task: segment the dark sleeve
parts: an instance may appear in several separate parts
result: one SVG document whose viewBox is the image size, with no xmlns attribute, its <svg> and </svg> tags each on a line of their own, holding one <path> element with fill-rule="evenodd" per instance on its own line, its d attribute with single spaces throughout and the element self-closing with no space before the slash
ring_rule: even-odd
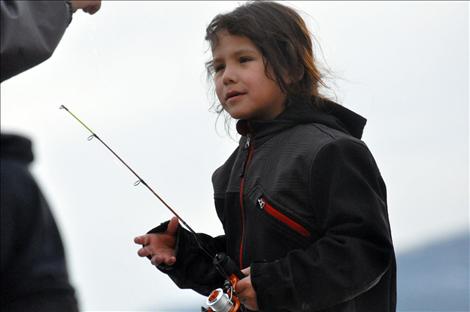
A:
<svg viewBox="0 0 470 312">
<path fill-rule="evenodd" d="M 33 311 L 27 308 L 18 308 L 34 305 L 34 311 L 56 311 L 61 309 L 52 310 L 46 307 L 53 306 L 62 307 L 62 311 L 78 311 L 74 291 L 69 282 L 64 250 L 59 231 L 51 211 L 39 187 L 24 165 L 19 162 L 1 159 L 0 169 L 0 220 L 1 246 L 0 244 L 2 305 L 9 312 L 7 303 L 16 302 L 18 310 Z M 40 294 L 39 298 L 35 294 Z"/>
<path fill-rule="evenodd" d="M 375 286 L 393 263 L 394 255 L 386 204 L 385 186 L 374 161 L 366 146 L 359 142 L 346 139 L 340 139 L 327 144 L 317 155 L 312 165 L 311 174 L 311 198 L 313 202 L 312 208 L 317 220 L 315 226 L 319 228 L 320 237 L 306 249 L 292 251 L 278 261 L 265 263 L 253 263 L 251 268 L 253 285 L 256 291 L 260 309 L 266 311 L 276 311 L 286 309 L 290 311 L 314 311 L 337 305 L 355 298 Z"/>
<path fill-rule="evenodd" d="M 38 195 L 37 188 L 33 180 L 25 168 L 17 162 L 1 159 L 0 166 L 0 214 L 1 218 L 0 237 L 1 243 L 0 247 L 1 261 L 1 270 L 2 276 L 9 272 L 17 259 L 18 253 L 24 253 L 28 245 L 26 242 L 31 241 L 28 237 L 29 233 L 29 229 L 34 227 L 34 219 L 40 219 L 38 215 L 37 201 Z"/>
<path fill-rule="evenodd" d="M 207 296 L 214 289 L 223 286 L 224 279 L 216 269 L 212 263 L 212 258 L 203 251 L 199 246 L 193 234 L 180 226 L 178 228 L 176 242 L 176 262 L 173 266 L 159 265 L 158 269 L 169 276 L 179 288 L 186 289 L 191 289 L 203 295 Z M 226 247 L 224 235 L 214 237 L 201 233 L 197 233 L 197 237 L 205 249 L 210 253 L 212 257 L 219 252 L 225 252 Z M 169 221 L 166 221 L 148 233 L 158 233 L 166 231 Z"/>
<path fill-rule="evenodd" d="M 1 79 L 2 82 L 42 62 L 50 57 L 58 44 L 71 20 L 72 16 L 69 5 L 65 0 L 59 1 L 2 1 L 0 2 L 1 12 Z"/>
</svg>

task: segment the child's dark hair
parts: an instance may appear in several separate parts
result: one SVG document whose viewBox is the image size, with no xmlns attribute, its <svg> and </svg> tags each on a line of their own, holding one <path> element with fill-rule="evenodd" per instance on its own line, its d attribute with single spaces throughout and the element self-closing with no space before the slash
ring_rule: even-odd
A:
<svg viewBox="0 0 470 312">
<path fill-rule="evenodd" d="M 210 43 L 212 50 L 218 45 L 218 33 L 224 30 L 233 35 L 244 36 L 250 39 L 262 53 L 266 68 L 266 75 L 276 81 L 283 92 L 287 94 L 288 98 L 293 96 L 302 98 L 319 97 L 319 86 L 325 86 L 322 76 L 315 63 L 312 44 L 311 35 L 303 19 L 295 10 L 275 2 L 265 1 L 251 1 L 228 13 L 216 15 L 206 29 L 206 40 Z M 275 77 L 269 76 L 268 65 L 272 68 Z M 212 72 L 208 61 L 207 66 L 208 73 Z"/>
</svg>

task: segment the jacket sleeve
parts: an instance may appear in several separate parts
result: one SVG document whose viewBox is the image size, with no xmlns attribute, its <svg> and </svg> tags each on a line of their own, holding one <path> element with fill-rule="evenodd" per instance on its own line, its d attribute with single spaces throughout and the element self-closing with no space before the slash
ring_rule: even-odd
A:
<svg viewBox="0 0 470 312">
<path fill-rule="evenodd" d="M 316 220 L 315 225 L 318 229 L 319 236 L 308 248 L 292 250 L 285 257 L 273 262 L 253 263 L 251 268 L 252 282 L 257 294 L 258 303 L 261 310 L 268 311 L 276 311 L 285 309 L 291 311 L 317 311 L 346 302 L 366 292 L 377 284 L 394 263 L 394 254 L 386 204 L 385 186 L 372 156 L 363 142 L 346 139 L 338 139 L 327 144 L 318 152 L 312 164 L 310 180 L 312 207 Z"/>
<path fill-rule="evenodd" d="M 2 157 L 0 164 L 0 225 L 0 244 L 1 271 L 0 288 L 2 292 L 1 311 L 10 311 L 13 305 L 8 304 L 15 302 L 15 311 L 29 311 L 35 301 L 35 311 L 46 311 L 45 306 L 54 305 L 58 311 L 78 311 L 74 295 L 74 290 L 69 282 L 65 255 L 60 233 L 50 208 L 36 182 L 23 163 Z M 35 297 L 29 294 L 41 293 L 40 300 L 36 301 Z M 24 307 L 29 305 L 29 309 Z"/>
<path fill-rule="evenodd" d="M 1 81 L 8 79 L 42 62 L 50 57 L 57 46 L 72 18 L 72 14 L 69 3 L 65 1 L 42 1 L 38 0 L 32 1 L 5 1 L 1 0 L 0 4 L 1 10 L 1 53 Z"/>
<path fill-rule="evenodd" d="M 223 286 L 224 279 L 222 275 L 218 272 L 213 264 L 213 256 L 219 252 L 225 252 L 226 247 L 224 235 L 214 237 L 201 233 L 196 234 L 201 244 L 211 255 L 211 257 L 204 252 L 199 246 L 193 234 L 179 225 L 177 232 L 176 243 L 176 262 L 173 266 L 161 265 L 157 266 L 160 271 L 169 275 L 169 276 L 179 288 L 186 289 L 191 289 L 205 296 L 209 295 L 212 290 Z M 157 233 L 166 231 L 169 221 L 166 221 L 148 233 Z"/>
</svg>

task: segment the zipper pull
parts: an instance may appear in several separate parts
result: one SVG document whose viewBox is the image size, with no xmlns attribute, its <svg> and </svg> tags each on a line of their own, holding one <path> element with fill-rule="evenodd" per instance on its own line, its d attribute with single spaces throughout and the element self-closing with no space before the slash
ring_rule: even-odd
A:
<svg viewBox="0 0 470 312">
<path fill-rule="evenodd" d="M 249 133 L 247 136 L 247 139 L 245 143 L 244 148 L 247 149 L 250 147 L 251 140 L 251 136 Z"/>
<path fill-rule="evenodd" d="M 264 209 L 265 204 L 264 200 L 260 197 L 258 200 L 258 202 L 260 209 Z"/>
</svg>

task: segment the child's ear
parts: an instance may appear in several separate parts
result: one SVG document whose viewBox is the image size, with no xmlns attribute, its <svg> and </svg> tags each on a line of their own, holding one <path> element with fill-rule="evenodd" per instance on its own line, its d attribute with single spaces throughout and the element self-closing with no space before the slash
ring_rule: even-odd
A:
<svg viewBox="0 0 470 312">
<path fill-rule="evenodd" d="M 303 78 L 304 74 L 304 68 L 300 66 L 293 71 L 294 72 L 288 73 L 290 72 L 285 72 L 283 76 L 284 81 L 289 85 L 295 83 L 299 81 Z"/>
<path fill-rule="evenodd" d="M 303 66 L 301 66 L 298 71 L 298 74 L 296 78 L 296 82 L 302 80 L 305 73 L 305 70 Z"/>
</svg>

